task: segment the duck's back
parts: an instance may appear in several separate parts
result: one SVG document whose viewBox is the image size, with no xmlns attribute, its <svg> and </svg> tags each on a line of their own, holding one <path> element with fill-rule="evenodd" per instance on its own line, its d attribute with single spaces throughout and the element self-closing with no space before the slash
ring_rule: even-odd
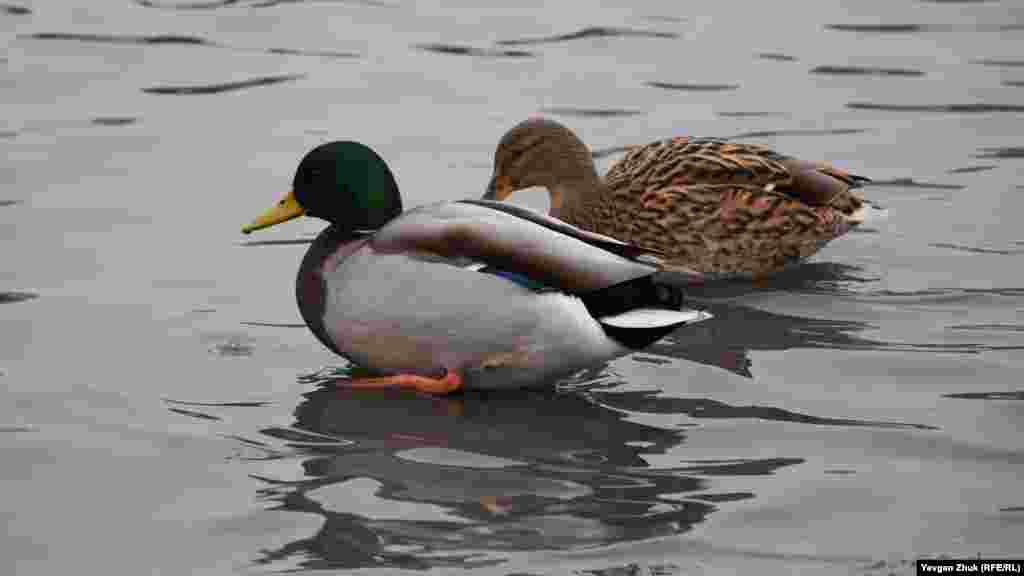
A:
<svg viewBox="0 0 1024 576">
<path fill-rule="evenodd" d="M 789 157 L 762 146 L 711 139 L 673 138 L 634 148 L 610 168 L 604 179 L 606 190 L 602 205 L 590 211 L 600 219 L 589 226 L 638 245 L 667 251 L 675 264 L 707 273 L 730 275 L 757 275 L 776 271 L 804 259 L 854 226 L 864 200 L 851 190 L 864 180 L 823 163 L 813 163 Z"/>
</svg>

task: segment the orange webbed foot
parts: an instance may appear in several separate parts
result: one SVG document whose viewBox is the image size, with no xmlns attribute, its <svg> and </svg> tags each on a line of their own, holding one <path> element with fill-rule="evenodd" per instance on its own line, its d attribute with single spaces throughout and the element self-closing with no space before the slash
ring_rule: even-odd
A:
<svg viewBox="0 0 1024 576">
<path fill-rule="evenodd" d="M 449 371 L 445 376 L 440 379 L 410 374 L 399 374 L 390 376 L 369 378 L 362 378 L 345 381 L 344 384 L 338 384 L 342 387 L 356 389 L 406 388 L 410 388 L 425 393 L 439 395 L 451 394 L 463 390 L 463 382 L 461 376 L 454 372 Z"/>
</svg>

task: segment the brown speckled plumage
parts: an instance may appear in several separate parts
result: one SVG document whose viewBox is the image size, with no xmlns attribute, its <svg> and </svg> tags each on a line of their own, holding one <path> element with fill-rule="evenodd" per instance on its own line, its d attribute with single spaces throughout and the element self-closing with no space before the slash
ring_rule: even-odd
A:
<svg viewBox="0 0 1024 576">
<path fill-rule="evenodd" d="M 577 226 L 669 254 L 669 265 L 715 275 L 763 277 L 807 258 L 860 222 L 863 199 L 852 190 L 868 179 L 851 175 L 823 163 L 814 163 L 789 157 L 762 146 L 703 138 L 673 138 L 631 148 L 601 180 L 584 145 L 569 129 L 546 119 L 532 119 L 515 126 L 502 139 L 495 154 L 495 173 L 488 196 L 502 198 L 515 189 L 538 185 L 548 187 L 552 202 L 551 214 Z"/>
</svg>

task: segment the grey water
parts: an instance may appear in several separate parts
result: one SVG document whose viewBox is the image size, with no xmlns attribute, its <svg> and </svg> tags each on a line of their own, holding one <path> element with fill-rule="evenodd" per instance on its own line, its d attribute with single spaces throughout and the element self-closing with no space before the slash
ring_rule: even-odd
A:
<svg viewBox="0 0 1024 576">
<path fill-rule="evenodd" d="M 545 575 L 766 574 L 904 574 L 924 555 L 1008 557 L 1024 553 L 1024 231 L 1024 4 L 1009 0 L 589 2 L 486 4 L 396 0 L 4 0 L 0 7 L 0 421 L 0 572 L 7 574 L 218 574 L 301 573 Z M 246 243 L 238 229 L 287 190 L 300 155 L 326 139 L 355 139 L 375 147 L 393 167 L 408 205 L 481 196 L 497 139 L 517 121 L 547 114 L 578 131 L 605 169 L 627 146 L 678 135 L 739 138 L 871 177 L 869 220 L 800 267 L 763 283 L 720 282 L 692 289 L 689 302 L 715 315 L 640 352 L 558 383 L 551 391 L 431 398 L 403 392 L 351 392 L 330 386 L 351 367 L 321 347 L 301 322 L 292 296 L 294 272 L 318 221 L 295 221 Z M 528 190 L 515 201 L 544 211 L 546 194 Z"/>
</svg>

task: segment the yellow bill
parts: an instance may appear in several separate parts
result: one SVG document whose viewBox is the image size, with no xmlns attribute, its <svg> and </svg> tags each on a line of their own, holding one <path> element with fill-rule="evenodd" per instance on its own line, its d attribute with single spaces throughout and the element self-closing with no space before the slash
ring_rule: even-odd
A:
<svg viewBox="0 0 1024 576">
<path fill-rule="evenodd" d="M 248 234 L 254 231 L 269 227 L 301 216 L 305 213 L 305 209 L 299 204 L 295 197 L 294 192 L 290 192 L 273 207 L 262 214 L 251 223 L 242 228 L 242 233 Z"/>
</svg>

